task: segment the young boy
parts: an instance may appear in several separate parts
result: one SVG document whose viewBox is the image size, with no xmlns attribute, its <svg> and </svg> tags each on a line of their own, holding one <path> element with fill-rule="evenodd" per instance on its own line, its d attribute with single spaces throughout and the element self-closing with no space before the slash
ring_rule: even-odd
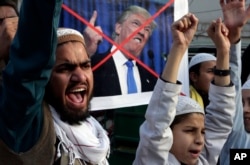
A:
<svg viewBox="0 0 250 165">
<path fill-rule="evenodd" d="M 234 87 L 230 81 L 229 73 L 222 76 L 217 72 L 225 71 L 229 72 L 229 57 L 230 43 L 228 39 L 228 32 L 226 28 L 219 19 L 211 24 L 208 30 L 208 34 L 215 43 L 217 50 L 216 70 L 213 82 L 211 83 L 209 92 L 210 102 L 206 110 L 206 115 L 198 103 L 186 96 L 180 96 L 181 86 L 177 79 L 177 75 L 181 60 L 191 41 L 197 29 L 198 20 L 193 14 L 187 14 L 177 21 L 173 23 L 172 28 L 173 40 L 173 44 L 169 54 L 167 63 L 161 76 L 156 85 L 145 116 L 146 120 L 140 127 L 140 142 L 138 147 L 134 164 L 148 164 L 152 165 L 167 164 L 181 165 L 182 164 L 197 165 L 204 164 L 208 165 L 212 164 L 216 164 L 221 150 L 232 128 L 235 106 L 235 91 Z"/>
</svg>

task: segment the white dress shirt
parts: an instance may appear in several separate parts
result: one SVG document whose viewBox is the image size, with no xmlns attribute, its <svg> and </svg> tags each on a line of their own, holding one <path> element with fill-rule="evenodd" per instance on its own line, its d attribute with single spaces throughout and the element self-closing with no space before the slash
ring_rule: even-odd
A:
<svg viewBox="0 0 250 165">
<path fill-rule="evenodd" d="M 118 50 L 113 54 L 112 58 L 114 59 L 115 65 L 117 71 L 120 84 L 121 89 L 121 93 L 124 94 L 128 94 L 127 79 L 127 67 L 125 63 L 126 63 L 128 59 L 124 56 L 120 50 Z M 133 60 L 134 65 L 133 70 L 134 75 L 136 83 L 138 93 L 141 92 L 141 83 L 139 71 L 137 65 L 136 67 L 136 62 Z M 113 46 L 112 45 L 111 52 L 115 50 L 116 48 L 117 47 Z"/>
</svg>

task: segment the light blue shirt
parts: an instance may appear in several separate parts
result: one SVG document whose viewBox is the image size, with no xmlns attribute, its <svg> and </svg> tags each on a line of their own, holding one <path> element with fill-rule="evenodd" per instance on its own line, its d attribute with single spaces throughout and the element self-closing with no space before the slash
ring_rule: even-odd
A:
<svg viewBox="0 0 250 165">
<path fill-rule="evenodd" d="M 242 99 L 241 88 L 241 41 L 237 44 L 232 46 L 230 52 L 230 59 L 231 75 L 231 79 L 234 84 L 236 88 L 236 116 L 235 114 L 233 129 L 231 133 L 228 138 L 227 142 L 225 144 L 220 156 L 220 165 L 229 165 L 230 163 L 230 148 L 239 149 L 246 148 L 250 148 L 250 134 L 246 132 L 244 127 Z"/>
</svg>

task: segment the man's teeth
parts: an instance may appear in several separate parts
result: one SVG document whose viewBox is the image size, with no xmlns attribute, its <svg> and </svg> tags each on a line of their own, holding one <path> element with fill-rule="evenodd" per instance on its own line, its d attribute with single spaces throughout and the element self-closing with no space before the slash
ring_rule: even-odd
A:
<svg viewBox="0 0 250 165">
<path fill-rule="evenodd" d="M 141 40 L 136 38 L 137 39 L 133 39 L 139 43 L 141 43 Z"/>
<path fill-rule="evenodd" d="M 71 92 L 82 92 L 86 90 L 82 88 L 78 89 L 71 90 Z"/>
</svg>

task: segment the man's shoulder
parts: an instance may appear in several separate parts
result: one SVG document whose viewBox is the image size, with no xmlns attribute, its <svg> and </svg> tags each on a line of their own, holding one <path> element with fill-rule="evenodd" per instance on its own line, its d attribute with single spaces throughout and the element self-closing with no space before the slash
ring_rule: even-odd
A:
<svg viewBox="0 0 250 165">
<path fill-rule="evenodd" d="M 104 58 L 108 56 L 110 53 L 110 48 L 109 50 L 103 53 L 100 53 L 96 54 L 91 57 L 91 62 L 92 66 L 96 65 L 97 64 L 103 60 L 104 60 Z"/>
<path fill-rule="evenodd" d="M 109 50 L 103 53 L 97 54 L 91 57 L 91 63 L 92 67 L 94 67 L 100 64 L 101 62 L 102 64 L 95 69 L 98 70 L 96 69 L 101 70 L 97 68 L 101 68 L 105 70 L 111 70 L 109 69 L 113 70 L 114 68 L 112 67 L 115 67 L 115 63 L 113 58 L 111 58 L 113 57 L 108 55 L 111 53 L 110 48 Z"/>
</svg>

